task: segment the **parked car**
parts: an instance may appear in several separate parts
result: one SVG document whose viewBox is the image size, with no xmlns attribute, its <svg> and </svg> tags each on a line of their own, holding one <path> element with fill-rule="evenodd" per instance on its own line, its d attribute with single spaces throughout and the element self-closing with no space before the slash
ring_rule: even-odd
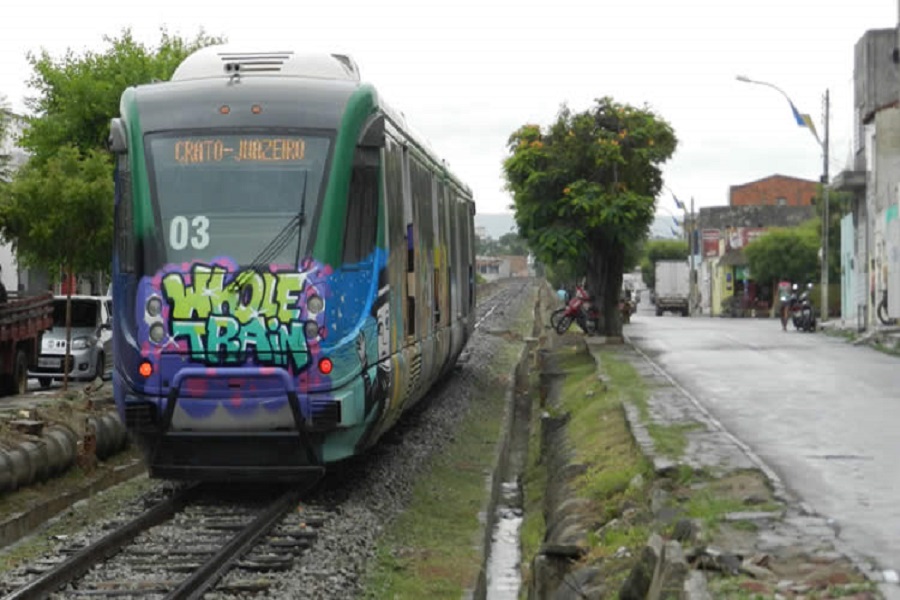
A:
<svg viewBox="0 0 900 600">
<path fill-rule="evenodd" d="M 37 378 L 42 388 L 48 388 L 54 380 L 62 380 L 67 369 L 70 379 L 92 380 L 99 377 L 104 378 L 112 374 L 112 332 L 111 327 L 112 299 L 108 296 L 71 295 L 71 348 L 68 369 L 63 368 L 66 352 L 66 296 L 53 296 L 53 327 L 43 335 L 40 352 L 36 365 L 29 370 L 29 377 Z"/>
</svg>

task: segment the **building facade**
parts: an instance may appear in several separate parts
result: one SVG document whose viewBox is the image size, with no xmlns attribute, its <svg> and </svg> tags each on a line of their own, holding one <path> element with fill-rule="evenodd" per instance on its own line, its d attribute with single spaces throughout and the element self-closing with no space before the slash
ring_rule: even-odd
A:
<svg viewBox="0 0 900 600">
<path fill-rule="evenodd" d="M 877 309 L 879 303 L 886 294 L 889 317 L 900 318 L 900 220 L 897 213 L 900 205 L 900 85 L 897 61 L 897 29 L 868 30 L 856 44 L 854 50 L 854 144 L 851 164 L 834 179 L 834 188 L 852 193 L 851 210 L 842 220 L 842 233 L 850 234 L 847 240 L 842 239 L 841 256 L 841 317 L 845 324 L 855 324 L 859 330 L 870 329 L 878 324 Z"/>
<path fill-rule="evenodd" d="M 759 180 L 729 187 L 729 206 L 813 206 L 819 182 L 777 174 L 776 174 Z"/>
<path fill-rule="evenodd" d="M 7 178 L 27 161 L 27 154 L 17 143 L 25 127 L 25 118 L 1 108 L 2 129 L 0 129 L 0 168 L 0 177 Z M 0 279 L 7 290 L 11 292 L 22 289 L 16 258 L 11 244 L 0 244 Z"/>
<path fill-rule="evenodd" d="M 754 278 L 743 250 L 750 243 L 764 234 L 771 227 L 795 227 L 815 217 L 814 206 L 751 204 L 749 205 L 708 207 L 700 209 L 697 218 L 698 242 L 695 251 L 695 264 L 699 265 L 695 276 L 698 295 L 698 305 L 702 313 L 714 316 L 763 316 L 772 314 L 775 302 L 773 282 L 758 282 Z"/>
</svg>

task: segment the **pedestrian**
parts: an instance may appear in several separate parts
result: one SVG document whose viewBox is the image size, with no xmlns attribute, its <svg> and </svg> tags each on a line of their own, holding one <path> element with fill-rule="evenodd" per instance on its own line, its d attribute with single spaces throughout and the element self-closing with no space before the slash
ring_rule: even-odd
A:
<svg viewBox="0 0 900 600">
<path fill-rule="evenodd" d="M 563 305 L 567 305 L 569 295 L 563 286 L 559 286 L 561 287 L 556 291 L 558 298 Z"/>
</svg>

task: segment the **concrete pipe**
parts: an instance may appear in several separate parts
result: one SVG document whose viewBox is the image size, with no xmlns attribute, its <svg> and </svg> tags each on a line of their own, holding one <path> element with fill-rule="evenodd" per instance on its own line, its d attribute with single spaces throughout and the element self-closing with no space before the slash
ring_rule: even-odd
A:
<svg viewBox="0 0 900 600">
<path fill-rule="evenodd" d="M 1 478 L 6 481 L 9 490 L 15 490 L 33 481 L 36 469 L 32 462 L 32 456 L 37 454 L 33 452 L 36 446 L 33 442 L 21 442 L 12 448 L 4 451 L 8 473 Z"/>
<path fill-rule="evenodd" d="M 41 439 L 33 441 L 23 441 L 8 449 L 0 449 L 0 492 L 19 489 L 24 486 L 56 476 L 68 470 L 75 461 L 77 455 L 80 436 L 66 425 L 53 425 L 45 430 Z M 127 432 L 114 413 L 108 413 L 103 415 L 88 417 L 88 423 L 95 433 L 97 442 L 96 453 L 98 458 L 104 459 L 124 449 L 127 444 Z"/>
<path fill-rule="evenodd" d="M 114 413 L 108 413 L 95 417 L 89 417 L 88 422 L 95 432 L 97 444 L 96 453 L 98 458 L 103 459 L 120 451 L 125 445 L 127 438 L 126 432 L 124 427 Z"/>
<path fill-rule="evenodd" d="M 74 462 L 77 451 L 77 437 L 73 430 L 67 427 L 59 425 L 55 425 L 45 431 L 43 438 L 47 446 L 49 468 L 48 477 L 53 477 L 66 471 Z"/>
</svg>

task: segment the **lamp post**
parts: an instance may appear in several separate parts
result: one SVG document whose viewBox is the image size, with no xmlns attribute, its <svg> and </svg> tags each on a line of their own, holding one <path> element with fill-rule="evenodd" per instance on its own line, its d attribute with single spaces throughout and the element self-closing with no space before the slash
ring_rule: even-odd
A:
<svg viewBox="0 0 900 600">
<path fill-rule="evenodd" d="M 683 220 L 681 224 L 687 237 L 689 254 L 689 314 L 694 315 L 696 293 L 695 288 L 696 272 L 694 246 L 694 241 L 696 233 L 696 221 L 694 213 L 694 199 L 692 195 L 690 202 L 690 213 L 688 213 L 688 208 L 685 203 L 679 201 L 672 190 L 666 186 L 672 194 L 677 207 L 683 211 Z M 679 224 L 673 214 L 673 219 L 678 226 Z"/>
<path fill-rule="evenodd" d="M 829 260 L 828 256 L 829 250 L 829 121 L 830 101 L 829 90 L 826 89 L 824 97 L 824 139 L 820 139 L 811 120 L 809 115 L 799 113 L 789 96 L 779 87 L 770 83 L 751 79 L 739 74 L 736 79 L 742 82 L 766 86 L 774 89 L 784 96 L 788 102 L 798 125 L 807 127 L 813 134 L 823 151 L 823 173 L 821 180 L 823 187 L 822 234 L 822 270 L 821 274 L 822 292 L 822 307 L 821 312 L 823 320 L 827 320 L 829 312 L 828 308 L 829 290 Z"/>
</svg>

